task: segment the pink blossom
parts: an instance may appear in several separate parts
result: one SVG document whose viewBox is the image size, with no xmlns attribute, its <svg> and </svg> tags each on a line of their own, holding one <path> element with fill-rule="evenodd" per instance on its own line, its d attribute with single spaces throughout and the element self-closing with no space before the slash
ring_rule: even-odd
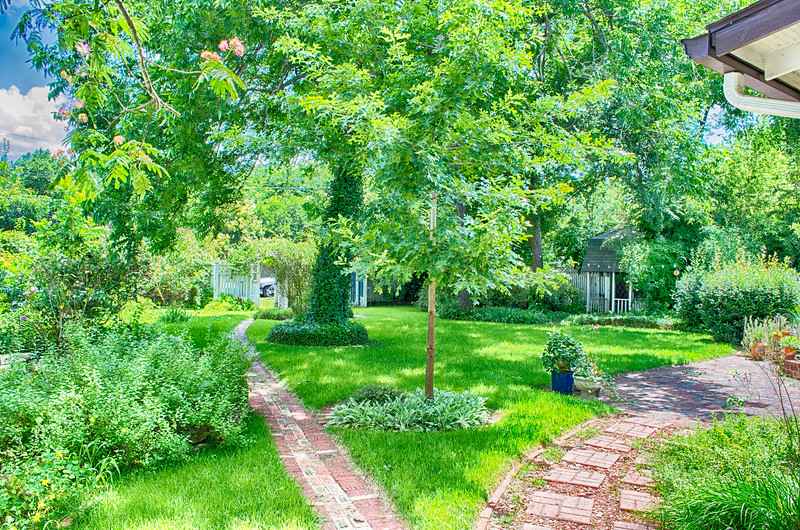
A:
<svg viewBox="0 0 800 530">
<path fill-rule="evenodd" d="M 59 120 L 64 120 L 70 117 L 72 113 L 70 109 L 65 106 L 61 106 L 58 110 L 56 114 Z"/>
<path fill-rule="evenodd" d="M 594 331 L 598 331 L 599 327 L 597 324 L 594 327 Z"/>
<path fill-rule="evenodd" d="M 88 122 L 88 115 L 84 113 L 80 113 L 78 116 L 78 120 L 82 123 L 84 123 L 84 124 Z"/>
<path fill-rule="evenodd" d="M 229 44 L 228 40 L 222 40 L 219 44 L 218 46 L 220 50 L 220 51 L 224 52 L 228 50 L 229 48 Z"/>
<path fill-rule="evenodd" d="M 73 107 L 77 109 L 85 108 L 85 102 L 80 99 L 76 99 L 73 103 Z"/>
<path fill-rule="evenodd" d="M 221 62 L 221 59 L 218 53 L 205 50 L 200 54 L 201 58 L 207 61 L 214 61 Z"/>
<path fill-rule="evenodd" d="M 76 51 L 81 55 L 85 56 L 90 54 L 91 52 L 91 48 L 88 43 L 81 41 L 77 43 L 76 42 L 75 47 Z"/>
<path fill-rule="evenodd" d="M 124 142 L 124 137 L 120 135 L 116 135 L 113 139 L 113 143 L 117 146 L 119 146 L 123 144 Z"/>
<path fill-rule="evenodd" d="M 33 293 L 37 293 L 38 292 L 38 288 L 36 286 L 32 286 L 34 287 L 31 287 L 30 291 Z"/>
<path fill-rule="evenodd" d="M 244 54 L 245 48 L 243 44 L 237 37 L 230 38 L 229 45 L 233 48 L 234 54 L 240 57 Z"/>
</svg>

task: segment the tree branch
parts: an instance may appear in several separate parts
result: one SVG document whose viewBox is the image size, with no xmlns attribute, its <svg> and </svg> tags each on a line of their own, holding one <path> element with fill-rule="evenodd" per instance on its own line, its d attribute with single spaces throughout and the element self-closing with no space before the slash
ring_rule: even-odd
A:
<svg viewBox="0 0 800 530">
<path fill-rule="evenodd" d="M 134 23 L 121 0 L 114 0 L 131 32 L 131 36 L 137 51 L 137 54 L 146 90 L 151 97 L 153 101 L 158 107 L 162 107 L 177 116 L 181 114 L 168 104 L 162 100 L 155 90 L 150 79 L 142 46 L 136 29 Z"/>
</svg>

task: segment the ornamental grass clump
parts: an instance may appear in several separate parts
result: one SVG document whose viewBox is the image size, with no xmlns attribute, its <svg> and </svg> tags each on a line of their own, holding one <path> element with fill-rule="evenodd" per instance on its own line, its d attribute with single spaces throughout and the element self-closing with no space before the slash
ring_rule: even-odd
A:
<svg viewBox="0 0 800 530">
<path fill-rule="evenodd" d="M 365 399 L 359 402 L 354 397 L 334 407 L 329 425 L 359 429 L 394 431 L 440 431 L 471 428 L 484 424 L 490 415 L 485 406 L 486 399 L 468 392 L 458 393 L 435 389 L 433 400 L 427 399 L 422 388 L 408 394 L 390 395 L 384 392 L 365 392 L 379 396 L 374 399 Z"/>
</svg>

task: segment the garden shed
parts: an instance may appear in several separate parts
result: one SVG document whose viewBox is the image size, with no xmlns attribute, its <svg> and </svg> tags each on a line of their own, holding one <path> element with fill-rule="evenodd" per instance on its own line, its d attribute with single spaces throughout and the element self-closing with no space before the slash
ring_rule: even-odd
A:
<svg viewBox="0 0 800 530">
<path fill-rule="evenodd" d="M 626 281 L 626 275 L 619 262 L 613 242 L 631 238 L 634 233 L 629 229 L 615 229 L 596 236 L 589 240 L 580 271 L 582 278 L 582 289 L 586 298 L 586 312 L 598 312 L 625 313 L 635 309 L 642 309 L 640 300 L 635 300 L 635 293 L 630 283 Z"/>
</svg>

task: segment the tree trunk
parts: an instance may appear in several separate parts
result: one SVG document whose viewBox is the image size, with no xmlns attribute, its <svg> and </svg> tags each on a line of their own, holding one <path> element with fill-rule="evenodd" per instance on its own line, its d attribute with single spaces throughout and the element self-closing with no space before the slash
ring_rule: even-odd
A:
<svg viewBox="0 0 800 530">
<path fill-rule="evenodd" d="M 463 289 L 458 292 L 457 298 L 459 309 L 460 311 L 465 312 L 470 310 L 472 306 L 472 301 L 470 291 Z M 462 201 L 458 200 L 455 202 L 456 214 L 461 225 L 463 225 L 463 220 L 466 214 L 466 204 Z"/>
<path fill-rule="evenodd" d="M 428 400 L 434 400 L 433 380 L 434 376 L 435 352 L 435 328 L 436 306 L 436 291 L 435 282 L 432 278 L 428 288 L 428 319 L 427 342 L 426 370 L 425 377 L 425 394 Z"/>
<path fill-rule="evenodd" d="M 436 306 L 436 293 L 435 274 L 429 274 L 430 282 L 428 289 L 428 325 L 426 357 L 425 390 L 426 398 L 432 401 L 434 398 L 434 389 L 433 385 L 435 356 L 435 328 Z M 433 192 L 431 203 L 431 215 L 429 228 L 430 232 L 430 239 L 433 244 L 437 217 L 437 195 Z"/>
<path fill-rule="evenodd" d="M 325 241 L 323 232 L 318 254 L 312 273 L 312 285 L 305 319 L 310 322 L 321 324 L 339 324 L 345 322 L 349 315 L 350 279 L 344 272 L 347 266 L 339 263 L 347 263 L 353 258 L 349 254 L 342 255 L 342 250 L 336 242 Z M 334 178 L 330 185 L 329 195 L 330 201 L 324 216 L 326 226 L 338 219 L 340 215 L 348 219 L 355 219 L 359 213 L 363 202 L 363 193 L 361 176 L 356 165 L 343 163 L 334 170 Z M 323 225 L 322 232 L 327 227 Z"/>
<path fill-rule="evenodd" d="M 531 268 L 535 271 L 543 268 L 543 253 L 542 242 L 541 215 L 538 213 L 534 213 L 528 216 L 528 220 L 530 224 L 529 235 L 530 233 L 529 244 L 531 252 Z"/>
<path fill-rule="evenodd" d="M 528 240 L 531 252 L 531 268 L 535 271 L 543 268 L 542 227 L 541 209 L 537 208 L 533 209 L 526 215 L 526 219 L 530 224 Z M 535 171 L 530 178 L 530 186 L 532 190 L 538 190 L 541 182 L 540 177 Z"/>
</svg>

